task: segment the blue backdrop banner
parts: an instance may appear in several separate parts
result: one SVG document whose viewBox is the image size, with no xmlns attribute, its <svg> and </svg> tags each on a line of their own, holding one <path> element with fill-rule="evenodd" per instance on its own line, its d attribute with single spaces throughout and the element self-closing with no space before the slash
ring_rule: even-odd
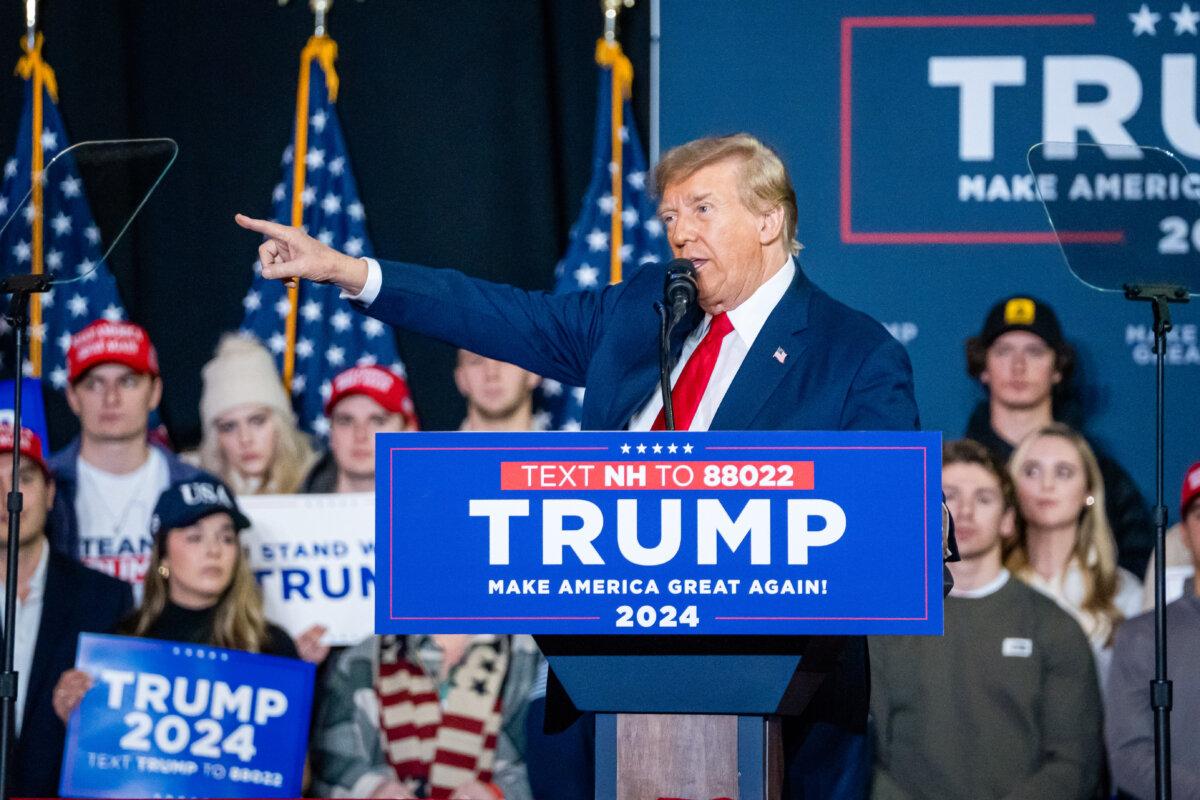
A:
<svg viewBox="0 0 1200 800">
<path fill-rule="evenodd" d="M 92 675 L 94 684 L 69 722 L 59 793 L 66 797 L 300 797 L 314 679 L 314 666 L 298 660 L 150 639 L 81 634 L 76 667 Z"/>
<path fill-rule="evenodd" d="M 377 632 L 748 634 L 781 633 L 942 633 L 940 471 L 939 433 L 725 432 L 448 433 L 388 434 L 377 437 Z"/>
<path fill-rule="evenodd" d="M 840 2 L 661 0 L 661 137 L 663 150 L 700 136 L 750 131 L 781 152 L 798 192 L 801 264 L 824 290 L 883 321 L 910 352 L 923 425 L 959 437 L 983 392 L 967 373 L 963 340 L 978 333 L 990 306 L 1011 294 L 1033 295 L 1056 308 L 1068 339 L 1080 350 L 1078 404 L 1064 415 L 1126 468 L 1149 498 L 1154 487 L 1152 315 L 1148 305 L 1095 291 L 1070 275 L 1038 195 L 1078 209 L 1066 231 L 1074 244 L 1100 252 L 1128 241 L 1123 213 L 1134 219 L 1177 197 L 1183 210 L 1156 211 L 1146 244 L 1195 272 L 1200 268 L 1200 127 L 1197 120 L 1197 55 L 1200 12 L 1195 3 L 1098 0 L 1061 4 L 1032 0 L 846 0 Z M 1168 339 L 1166 497 L 1174 496 L 1188 464 L 1200 457 L 1194 422 L 1200 391 L 1200 309 L 1196 303 L 1172 308 L 1175 326 Z M 1148 162 L 1100 167 L 1080 159 L 1031 173 L 1025 153 L 1040 142 L 1104 143 L 1109 160 L 1132 144 L 1161 147 L 1177 155 L 1188 173 L 1171 177 Z"/>
</svg>

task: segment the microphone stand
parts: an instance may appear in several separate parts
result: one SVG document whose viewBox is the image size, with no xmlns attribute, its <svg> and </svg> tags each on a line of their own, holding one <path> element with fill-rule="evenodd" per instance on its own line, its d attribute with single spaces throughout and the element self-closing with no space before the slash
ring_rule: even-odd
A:
<svg viewBox="0 0 1200 800">
<path fill-rule="evenodd" d="M 15 723 L 15 705 L 17 701 L 17 674 L 14 669 L 15 653 L 15 626 L 20 538 L 20 517 L 24 498 L 20 490 L 20 436 L 21 430 L 24 352 L 26 343 L 29 302 L 32 294 L 46 292 L 53 282 L 46 274 L 21 274 L 9 276 L 0 282 L 0 293 L 12 294 L 9 318 L 14 329 L 16 377 L 14 382 L 12 471 L 11 490 L 7 496 L 8 532 L 5 573 L 4 645 L 2 667 L 0 671 L 0 799 L 8 796 L 8 778 Z"/>
<path fill-rule="evenodd" d="M 1183 286 L 1151 284 L 1129 284 L 1124 287 L 1126 299 L 1137 301 L 1149 301 L 1152 305 L 1156 360 L 1156 503 L 1154 508 L 1155 528 L 1155 581 L 1154 616 L 1155 638 L 1155 676 L 1150 685 L 1151 705 L 1154 717 L 1155 757 L 1155 797 L 1159 800 L 1169 800 L 1171 796 L 1170 715 L 1172 703 L 1172 684 L 1167 677 L 1167 642 L 1165 580 L 1165 538 L 1167 511 L 1164 501 L 1164 412 L 1166 335 L 1172 328 L 1169 304 L 1189 302 L 1188 290 Z"/>
<path fill-rule="evenodd" d="M 655 309 L 660 316 L 659 351 L 660 369 L 660 389 L 663 401 L 664 423 L 665 430 L 676 431 L 670 378 L 675 365 L 671 355 L 670 336 L 675 327 L 687 312 L 687 302 L 677 299 L 670 311 L 660 302 L 655 302 Z"/>
</svg>

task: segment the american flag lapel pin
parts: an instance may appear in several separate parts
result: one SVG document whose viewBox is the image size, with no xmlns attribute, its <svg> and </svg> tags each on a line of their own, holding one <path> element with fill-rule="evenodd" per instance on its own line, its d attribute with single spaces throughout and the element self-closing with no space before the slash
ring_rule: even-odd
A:
<svg viewBox="0 0 1200 800">
<path fill-rule="evenodd" d="M 776 351 L 774 352 L 773 357 L 776 360 L 781 364 L 785 363 L 787 357 L 787 353 L 783 349 L 782 347 L 777 347 Z"/>
</svg>

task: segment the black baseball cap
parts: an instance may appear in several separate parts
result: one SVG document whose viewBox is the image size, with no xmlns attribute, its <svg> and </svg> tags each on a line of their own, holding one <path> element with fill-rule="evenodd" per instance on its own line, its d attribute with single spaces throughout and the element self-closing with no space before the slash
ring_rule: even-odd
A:
<svg viewBox="0 0 1200 800">
<path fill-rule="evenodd" d="M 1014 295 L 999 302 L 989 311 L 979 338 L 985 347 L 990 346 L 999 336 L 1011 331 L 1027 331 L 1040 337 L 1053 348 L 1057 349 L 1065 343 L 1057 316 L 1052 308 L 1041 300 L 1025 295 Z"/>
<path fill-rule="evenodd" d="M 176 528 L 186 527 L 209 515 L 220 512 L 228 513 L 232 518 L 236 529 L 240 531 L 251 526 L 250 521 L 239 508 L 232 492 L 220 481 L 210 477 L 174 482 L 161 494 L 156 504 L 151 524 L 151 535 L 158 536 Z"/>
</svg>

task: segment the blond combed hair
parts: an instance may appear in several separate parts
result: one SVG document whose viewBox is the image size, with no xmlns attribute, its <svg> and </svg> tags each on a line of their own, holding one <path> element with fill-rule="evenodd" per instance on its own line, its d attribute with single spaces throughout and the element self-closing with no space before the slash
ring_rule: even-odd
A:
<svg viewBox="0 0 1200 800">
<path fill-rule="evenodd" d="M 267 626 L 260 589 L 251 573 L 239 542 L 237 556 L 231 582 L 218 601 L 213 620 L 212 639 L 207 645 L 255 653 L 261 652 L 268 641 Z M 134 636 L 146 636 L 164 610 L 169 598 L 168 579 L 160 573 L 161 555 L 165 548 L 165 543 L 154 548 L 144 582 L 143 602 L 126 623 L 121 626 L 123 633 Z"/>
<path fill-rule="evenodd" d="M 1018 471 L 1034 442 L 1043 437 L 1058 437 L 1070 443 L 1079 455 L 1084 468 L 1088 493 L 1093 499 L 1092 505 L 1084 505 L 1079 517 L 1072 557 L 1082 567 L 1085 589 L 1081 610 L 1108 623 L 1108 640 L 1125 617 L 1114 602 L 1119 586 L 1117 551 L 1114 535 L 1106 512 L 1104 482 L 1094 451 L 1083 436 L 1068 425 L 1057 422 L 1036 429 L 1023 439 L 1010 458 L 1009 471 L 1014 481 L 1018 481 Z M 1015 575 L 1030 570 L 1027 542 L 1027 524 L 1022 515 L 1018 515 L 1017 535 L 1008 541 L 1005 556 L 1006 565 Z"/>
<path fill-rule="evenodd" d="M 655 169 L 656 192 L 660 198 L 667 187 L 688 178 L 704 167 L 727 160 L 735 160 L 739 163 L 738 185 L 741 202 L 747 208 L 759 214 L 766 214 L 777 208 L 782 208 L 784 216 L 783 239 L 785 249 L 794 256 L 803 248 L 796 238 L 798 211 L 796 195 L 786 167 L 776 152 L 756 138 L 745 132 L 726 136 L 701 138 L 673 148 L 662 157 Z"/>
<path fill-rule="evenodd" d="M 241 476 L 225 456 L 220 447 L 215 418 L 204 426 L 199 452 L 200 467 L 220 477 L 237 495 L 260 494 L 290 494 L 298 490 L 316 457 L 308 437 L 272 406 L 262 406 L 268 410 L 276 433 L 274 450 L 265 478 L 260 485 L 252 485 Z"/>
</svg>

